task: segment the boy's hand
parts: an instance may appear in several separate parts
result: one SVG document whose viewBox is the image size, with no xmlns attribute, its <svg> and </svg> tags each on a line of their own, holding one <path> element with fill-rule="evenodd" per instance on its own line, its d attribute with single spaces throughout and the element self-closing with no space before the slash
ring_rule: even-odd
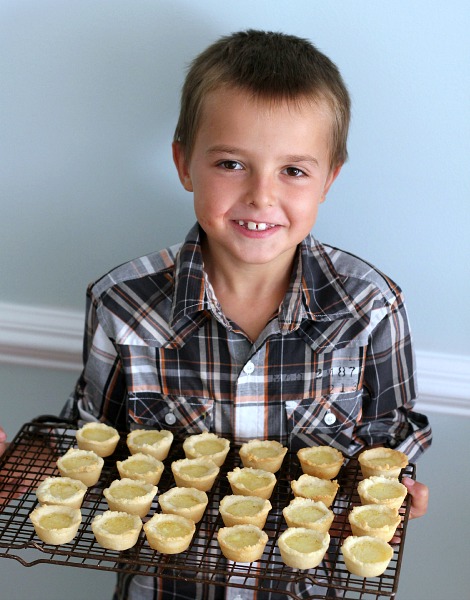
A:
<svg viewBox="0 0 470 600">
<path fill-rule="evenodd" d="M 415 481 L 410 478 L 404 477 L 402 481 L 411 497 L 411 505 L 409 519 L 416 518 L 426 515 L 428 507 L 429 490 L 427 486 L 417 481 Z"/>
<path fill-rule="evenodd" d="M 0 429 L 0 456 L 4 453 L 7 447 L 7 437 L 5 432 L 1 426 Z"/>
</svg>

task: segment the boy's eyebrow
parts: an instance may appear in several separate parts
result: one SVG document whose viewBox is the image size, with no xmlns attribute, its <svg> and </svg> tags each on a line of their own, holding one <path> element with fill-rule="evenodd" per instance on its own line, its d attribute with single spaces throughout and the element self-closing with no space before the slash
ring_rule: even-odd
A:
<svg viewBox="0 0 470 600">
<path fill-rule="evenodd" d="M 282 158 L 286 163 L 295 163 L 304 162 L 311 163 L 318 166 L 319 162 L 316 158 L 311 155 L 288 155 Z M 214 154 L 218 154 L 222 153 L 235 155 L 240 153 L 242 151 L 239 149 L 231 146 L 221 145 L 217 145 L 209 148 L 205 153 L 209 155 Z"/>
</svg>

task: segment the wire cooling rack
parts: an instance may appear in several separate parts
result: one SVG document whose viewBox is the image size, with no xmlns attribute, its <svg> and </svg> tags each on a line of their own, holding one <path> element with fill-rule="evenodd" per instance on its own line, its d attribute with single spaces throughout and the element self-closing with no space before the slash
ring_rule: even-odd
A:
<svg viewBox="0 0 470 600">
<path fill-rule="evenodd" d="M 35 491 L 40 482 L 48 476 L 59 476 L 55 461 L 70 448 L 76 447 L 74 426 L 37 421 L 23 426 L 0 461 L 0 557 L 15 559 L 26 567 L 42 563 L 136 574 L 216 585 L 275 592 L 285 597 L 318 600 L 326 598 L 327 590 L 335 589 L 340 597 L 360 600 L 394 598 L 397 590 L 410 506 L 408 498 L 399 511 L 402 519 L 396 534 L 399 540 L 394 546 L 394 554 L 387 570 L 380 577 L 364 578 L 350 574 L 346 568 L 340 549 L 341 542 L 349 534 L 346 514 L 361 501 L 357 494 L 357 484 L 362 478 L 357 460 L 351 459 L 338 476 L 340 491 L 332 506 L 335 518 L 330 530 L 331 544 L 324 562 L 319 567 L 309 570 L 292 569 L 283 563 L 277 549 L 277 538 L 287 526 L 281 512 L 293 497 L 289 482 L 302 474 L 296 455 L 288 452 L 281 470 L 276 474 L 277 483 L 270 501 L 273 507 L 264 528 L 269 539 L 262 559 L 254 563 L 231 563 L 222 556 L 217 540 L 217 530 L 224 525 L 218 510 L 219 501 L 226 495 L 232 493 L 226 476 L 228 471 L 241 464 L 237 447 L 233 445 L 213 487 L 208 493 L 209 505 L 188 550 L 178 555 L 163 555 L 151 549 L 142 531 L 137 543 L 132 549 L 122 552 L 106 550 L 97 544 L 91 529 L 91 522 L 95 516 L 108 509 L 102 490 L 119 477 L 115 462 L 129 455 L 124 434 L 114 454 L 107 458 L 98 484 L 88 489 L 81 509 L 82 522 L 74 541 L 61 546 L 45 544 L 36 535 L 28 515 L 38 504 Z M 165 464 L 165 470 L 158 485 L 160 494 L 175 485 L 170 467 L 172 461 L 183 457 L 182 444 L 175 441 Z M 409 465 L 402 474 L 415 479 L 415 465 Z M 149 513 L 159 512 L 157 495 Z"/>
</svg>

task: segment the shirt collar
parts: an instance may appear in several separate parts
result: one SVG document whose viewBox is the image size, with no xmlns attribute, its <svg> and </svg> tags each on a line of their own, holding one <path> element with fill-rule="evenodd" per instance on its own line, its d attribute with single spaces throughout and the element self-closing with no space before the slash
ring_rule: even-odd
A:
<svg viewBox="0 0 470 600">
<path fill-rule="evenodd" d="M 343 279 L 334 267 L 322 244 L 309 235 L 301 243 L 298 248 L 288 290 L 280 308 L 279 317 L 280 330 L 285 333 L 297 329 L 303 320 L 308 319 L 315 321 L 332 321 L 338 319 L 357 317 L 357 310 L 343 284 Z M 212 314 L 225 326 L 229 325 L 208 287 L 208 283 L 204 273 L 201 245 L 201 227 L 196 223 L 189 232 L 175 260 L 175 286 L 170 324 L 174 328 L 182 319 L 193 321 L 201 313 Z"/>
</svg>

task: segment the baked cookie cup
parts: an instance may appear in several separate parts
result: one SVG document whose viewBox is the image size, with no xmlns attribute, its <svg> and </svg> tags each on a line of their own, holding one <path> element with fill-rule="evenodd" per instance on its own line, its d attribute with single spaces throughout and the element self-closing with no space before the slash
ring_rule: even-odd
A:
<svg viewBox="0 0 470 600">
<path fill-rule="evenodd" d="M 93 451 L 83 450 L 72 448 L 57 460 L 57 467 L 62 477 L 67 477 L 81 481 L 88 487 L 95 485 L 99 480 L 104 464 L 104 460 Z"/>
<path fill-rule="evenodd" d="M 209 491 L 212 487 L 219 473 L 220 469 L 211 459 L 202 457 L 203 458 L 185 459 L 176 460 L 171 464 L 171 468 L 177 487 L 190 487 L 198 489 L 202 491 Z"/>
<path fill-rule="evenodd" d="M 94 451 L 98 456 L 107 457 L 113 454 L 120 439 L 118 431 L 114 428 L 103 423 L 97 422 L 87 423 L 76 431 L 76 437 L 78 448 L 84 450 Z"/>
<path fill-rule="evenodd" d="M 130 432 L 127 436 L 127 445 L 131 453 L 131 454 L 142 453 L 151 455 L 158 460 L 163 461 L 167 458 L 170 448 L 173 442 L 174 437 L 172 432 L 165 430 L 157 430 L 151 429 L 147 430 L 141 429 L 137 429 Z"/>
<path fill-rule="evenodd" d="M 284 507 L 282 512 L 288 527 L 298 527 L 310 529 L 324 533 L 328 532 L 334 519 L 334 515 L 333 511 L 326 507 L 324 503 L 320 501 L 316 501 L 309 498 L 304 498 L 299 496 L 293 499 L 288 506 Z"/>
<path fill-rule="evenodd" d="M 317 502 L 321 501 L 328 509 L 332 504 L 338 491 L 339 486 L 336 480 L 324 479 L 303 473 L 298 479 L 291 482 L 291 487 L 294 494 L 297 497 L 309 498 Z"/>
<path fill-rule="evenodd" d="M 144 524 L 144 531 L 148 542 L 151 548 L 163 554 L 176 554 L 185 551 L 189 546 L 195 532 L 195 525 L 193 521 L 183 516 L 171 514 L 155 514 L 151 519 Z"/>
<path fill-rule="evenodd" d="M 345 539 L 341 548 L 343 557 L 346 567 L 350 573 L 362 577 L 375 577 L 379 576 L 385 572 L 393 556 L 393 548 L 386 542 L 378 538 L 370 536 L 350 536 Z"/>
<path fill-rule="evenodd" d="M 202 518 L 208 503 L 208 497 L 205 491 L 189 487 L 174 487 L 159 496 L 159 503 L 162 513 L 180 515 L 192 520 L 194 523 L 198 523 Z"/>
<path fill-rule="evenodd" d="M 228 439 L 222 438 L 213 433 L 205 432 L 204 433 L 190 436 L 183 441 L 183 448 L 186 458 L 199 458 L 206 457 L 213 461 L 218 467 L 222 466 L 230 449 L 230 443 Z"/>
<path fill-rule="evenodd" d="M 392 539 L 401 520 L 401 518 L 398 514 L 396 509 L 380 504 L 368 504 L 360 506 L 355 506 L 349 514 L 348 518 L 353 536 L 369 536 L 376 537 L 388 542 Z"/>
<path fill-rule="evenodd" d="M 397 510 L 402 506 L 408 492 L 406 487 L 396 479 L 380 476 L 372 476 L 359 482 L 357 489 L 362 504 L 382 504 Z"/>
<path fill-rule="evenodd" d="M 310 529 L 301 527 L 292 527 L 284 531 L 279 537 L 277 542 L 282 560 L 288 567 L 299 569 L 309 569 L 314 568 L 320 564 L 324 557 L 329 546 L 330 540 L 330 536 L 328 532 L 324 533 Z"/>
<path fill-rule="evenodd" d="M 287 448 L 283 446 L 278 441 L 272 440 L 258 440 L 254 439 L 241 445 L 239 453 L 242 462 L 245 467 L 264 470 L 275 474 L 281 467 L 285 456 L 287 452 Z"/>
<path fill-rule="evenodd" d="M 373 476 L 381 476 L 398 479 L 402 471 L 408 464 L 408 459 L 407 455 L 399 451 L 388 448 L 380 447 L 365 450 L 359 455 L 358 459 L 363 477 L 366 478 Z"/>
<path fill-rule="evenodd" d="M 157 485 L 161 478 L 164 468 L 164 463 L 150 455 L 140 452 L 130 456 L 126 459 L 122 461 L 117 461 L 116 465 L 121 478 L 126 478 L 143 481 L 152 485 Z"/>
<path fill-rule="evenodd" d="M 277 481 L 275 475 L 268 471 L 246 467 L 242 468 L 238 467 L 227 473 L 227 476 L 233 495 L 255 496 L 266 499 L 270 499 L 272 493 Z"/>
<path fill-rule="evenodd" d="M 119 551 L 123 551 L 131 548 L 136 544 L 142 527 L 142 520 L 138 516 L 119 511 L 107 511 L 102 514 L 95 517 L 91 524 L 92 531 L 99 545 L 107 549 Z"/>
<path fill-rule="evenodd" d="M 303 473 L 324 479 L 332 479 L 337 476 L 344 462 L 344 455 L 338 450 L 329 446 L 312 446 L 314 447 L 303 448 L 298 451 L 297 454 Z"/>
<path fill-rule="evenodd" d="M 111 511 L 121 511 L 132 515 L 136 515 L 142 518 L 146 516 L 150 510 L 152 502 L 157 493 L 158 488 L 143 481 L 124 478 L 112 482 L 109 487 L 103 490 L 104 495 Z"/>
<path fill-rule="evenodd" d="M 269 500 L 256 496 L 232 495 L 228 495 L 221 499 L 219 506 L 219 511 L 222 517 L 225 526 L 228 527 L 241 524 L 250 524 L 255 525 L 261 529 L 265 526 L 268 514 L 272 507 Z"/>
<path fill-rule="evenodd" d="M 61 505 L 42 505 L 37 507 L 30 513 L 29 517 L 39 538 L 46 543 L 54 545 L 60 545 L 68 543 L 72 541 L 76 535 L 80 526 L 82 518 L 80 509 Z"/>
<path fill-rule="evenodd" d="M 36 495 L 41 505 L 61 505 L 68 506 L 72 508 L 80 508 L 82 504 L 84 496 L 87 490 L 87 486 L 79 480 L 66 477 L 48 477 L 40 483 L 36 490 Z"/>
<path fill-rule="evenodd" d="M 237 562 L 241 562 L 245 563 L 257 561 L 262 557 L 268 538 L 267 534 L 258 527 L 251 524 L 240 524 L 229 527 L 223 527 L 218 530 L 217 537 L 223 555 L 228 559 Z"/>
</svg>

